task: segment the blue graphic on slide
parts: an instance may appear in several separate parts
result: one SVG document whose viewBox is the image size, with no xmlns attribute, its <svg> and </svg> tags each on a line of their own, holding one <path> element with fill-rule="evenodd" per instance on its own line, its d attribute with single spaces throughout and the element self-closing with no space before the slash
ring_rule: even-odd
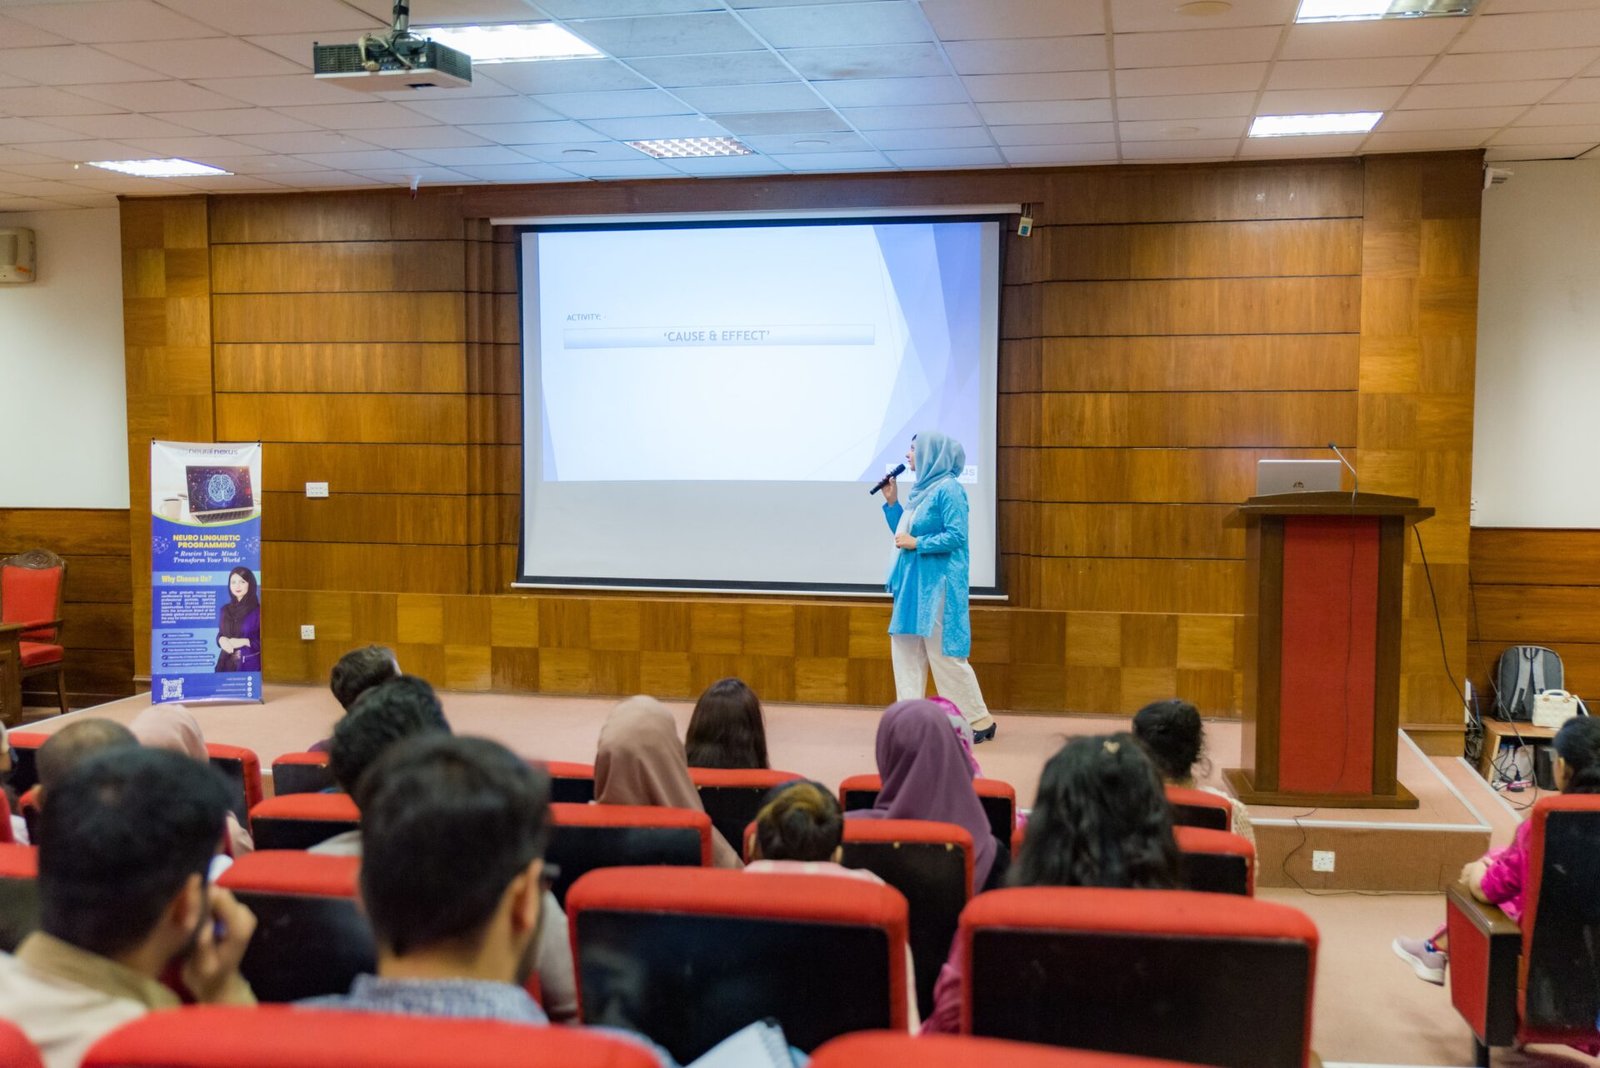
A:
<svg viewBox="0 0 1600 1068">
<path fill-rule="evenodd" d="M 913 433 L 937 428 L 963 442 L 971 465 L 984 470 L 980 377 L 984 292 L 984 222 L 911 221 L 852 224 L 550 231 L 537 234 L 538 370 L 541 418 L 539 475 L 544 482 L 663 481 L 853 482 L 875 479 L 902 457 Z"/>
</svg>

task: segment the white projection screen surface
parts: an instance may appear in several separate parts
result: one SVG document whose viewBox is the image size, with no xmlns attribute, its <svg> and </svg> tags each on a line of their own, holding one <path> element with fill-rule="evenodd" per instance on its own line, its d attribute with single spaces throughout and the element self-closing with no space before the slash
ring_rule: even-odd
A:
<svg viewBox="0 0 1600 1068">
<path fill-rule="evenodd" d="M 585 587 L 881 593 L 894 550 L 880 500 L 867 492 L 903 455 L 918 431 L 942 430 L 965 447 L 972 589 L 979 594 L 996 592 L 996 381 L 1001 221 L 994 217 L 947 217 L 534 227 L 519 232 L 523 361 L 523 524 L 518 585 Z"/>
</svg>

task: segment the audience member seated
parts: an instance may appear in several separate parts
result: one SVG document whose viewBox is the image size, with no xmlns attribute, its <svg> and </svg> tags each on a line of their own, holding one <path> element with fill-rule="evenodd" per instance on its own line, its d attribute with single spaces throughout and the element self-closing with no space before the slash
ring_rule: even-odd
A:
<svg viewBox="0 0 1600 1068">
<path fill-rule="evenodd" d="M 1133 732 L 1147 749 L 1165 783 L 1176 787 L 1202 790 L 1226 799 L 1232 808 L 1231 832 L 1244 838 L 1254 847 L 1256 841 L 1246 806 L 1236 798 L 1213 786 L 1197 786 L 1193 769 L 1204 755 L 1205 747 L 1202 721 L 1196 705 L 1179 699 L 1169 699 L 1148 704 L 1133 717 Z"/>
<path fill-rule="evenodd" d="M 15 763 L 8 736 L 8 730 L 4 724 L 0 722 L 0 792 L 3 796 L 7 806 L 12 835 L 12 841 L 16 844 L 30 844 L 26 822 L 21 813 L 20 799 L 10 782 Z"/>
<path fill-rule="evenodd" d="M 846 812 L 845 819 L 931 820 L 955 824 L 967 830 L 974 840 L 973 886 L 975 892 L 1001 884 L 1009 862 L 1009 845 L 996 840 L 973 785 L 973 773 L 944 709 L 929 699 L 915 699 L 892 704 L 880 719 L 876 739 L 876 760 L 882 787 L 874 808 Z"/>
<path fill-rule="evenodd" d="M 616 705 L 601 729 L 595 766 L 596 802 L 600 804 L 661 806 L 703 812 L 703 805 L 689 777 L 684 747 L 677 737 L 674 717 L 658 700 L 645 696 L 635 696 Z M 724 836 L 712 828 L 713 867 L 740 868 L 743 864 Z"/>
<path fill-rule="evenodd" d="M 154 705 L 138 714 L 129 726 L 129 730 L 142 746 L 176 753 L 209 766 L 210 758 L 201 728 L 194 716 L 180 705 Z M 254 844 L 250 834 L 230 809 L 226 817 L 226 832 L 229 855 L 236 858 L 254 850 Z"/>
<path fill-rule="evenodd" d="M 47 1068 L 75 1068 L 90 1045 L 108 1031 L 151 1010 L 176 1007 L 181 999 L 157 979 L 175 965 L 190 996 L 204 1003 L 254 1004 L 254 998 L 237 969 L 255 927 L 255 918 L 226 891 L 207 884 L 207 868 L 223 831 L 229 796 L 214 770 L 172 753 L 130 746 L 105 749 L 78 762 L 64 777 L 52 778 L 39 826 L 38 883 L 41 929 L 24 940 L 14 957 L 0 956 L 0 1005 L 40 1049 Z"/>
<path fill-rule="evenodd" d="M 755 820 L 749 852 L 752 859 L 744 869 L 753 873 L 785 873 L 830 875 L 886 885 L 874 872 L 842 866 L 843 815 L 838 802 L 826 787 L 813 781 L 800 780 L 774 789 Z M 920 1026 L 915 986 L 908 982 L 908 1018 L 912 1032 Z M 915 976 L 914 960 L 908 944 L 906 958 L 906 976 Z"/>
<path fill-rule="evenodd" d="M 360 889 L 378 949 L 377 976 L 359 976 L 348 995 L 303 1001 L 309 1007 L 498 1020 L 536 1025 L 549 1023 L 545 1012 L 524 988 L 543 921 L 546 887 L 543 855 L 548 833 L 548 780 L 500 744 L 481 738 L 455 738 L 435 731 L 390 747 L 363 782 L 360 794 L 363 844 Z"/>
<path fill-rule="evenodd" d="M 354 797 L 361 776 L 394 743 L 414 735 L 433 733 L 450 734 L 451 730 L 435 692 L 426 681 L 418 677 L 401 675 L 371 687 L 359 696 L 347 714 L 335 727 L 330 755 L 330 769 L 342 791 Z M 311 852 L 354 856 L 361 852 L 360 834 L 358 830 L 344 832 L 311 848 Z"/>
<path fill-rule="evenodd" d="M 761 705 L 755 692 L 739 678 L 724 678 L 708 686 L 696 702 L 685 736 L 686 761 L 690 767 L 729 769 L 766 769 L 770 767 Z"/>
<path fill-rule="evenodd" d="M 348 712 L 358 697 L 373 686 L 402 674 L 394 650 L 382 645 L 372 644 L 345 653 L 335 664 L 330 673 L 330 689 L 344 711 Z M 331 750 L 332 736 L 309 745 L 308 752 L 327 752 Z"/>
<path fill-rule="evenodd" d="M 1143 746 L 1129 733 L 1072 738 L 1044 767 L 1021 851 L 1009 877 L 1012 886 L 1042 886 L 1171 889 L 1178 885 L 1179 859 L 1163 785 Z M 923 1033 L 957 1033 L 960 1028 L 963 977 L 957 946 L 953 946 L 934 991 L 934 1011 L 922 1027 Z"/>
<path fill-rule="evenodd" d="M 1495 848 L 1463 868 L 1461 878 L 1475 899 L 1496 906 L 1512 921 L 1520 924 L 1524 910 L 1530 869 L 1529 839 L 1533 820 L 1526 819 L 1518 826 L 1510 847 Z M 1559 792 L 1573 794 L 1600 794 L 1600 722 L 1588 716 L 1577 716 L 1566 721 L 1553 738 L 1555 785 Z M 1443 925 L 1428 939 L 1396 938 L 1391 944 L 1393 952 L 1411 966 L 1417 976 L 1427 982 L 1443 986 L 1448 963 L 1448 939 Z"/>
<path fill-rule="evenodd" d="M 93 718 L 75 722 L 52 734 L 35 755 L 38 778 L 37 804 L 42 809 L 52 787 L 63 780 L 77 765 L 90 756 L 109 750 L 138 747 L 139 741 L 125 726 L 112 720 Z"/>
</svg>

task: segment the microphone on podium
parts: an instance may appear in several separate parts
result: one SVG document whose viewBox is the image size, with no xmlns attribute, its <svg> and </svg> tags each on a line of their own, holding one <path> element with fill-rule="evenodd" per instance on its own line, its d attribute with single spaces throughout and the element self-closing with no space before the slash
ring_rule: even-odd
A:
<svg viewBox="0 0 1600 1068">
<path fill-rule="evenodd" d="M 894 468 L 881 480 L 869 490 L 869 495 L 877 494 L 885 488 L 892 480 L 896 478 L 906 470 L 906 465 L 903 462 Z"/>
<path fill-rule="evenodd" d="M 1339 448 L 1334 442 L 1329 442 L 1328 446 L 1351 473 L 1353 478 L 1352 501 L 1353 503 L 1359 489 L 1359 476 L 1354 468 Z"/>
</svg>

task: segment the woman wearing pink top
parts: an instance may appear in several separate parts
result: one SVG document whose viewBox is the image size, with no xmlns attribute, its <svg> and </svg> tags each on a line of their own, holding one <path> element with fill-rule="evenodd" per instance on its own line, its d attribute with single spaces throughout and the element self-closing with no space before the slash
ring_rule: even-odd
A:
<svg viewBox="0 0 1600 1068">
<path fill-rule="evenodd" d="M 1464 866 L 1461 877 L 1474 897 L 1483 902 L 1499 906 L 1509 919 L 1521 923 L 1529 874 L 1531 819 L 1520 823 L 1509 848 L 1491 850 L 1487 855 Z M 1559 792 L 1574 794 L 1600 794 L 1600 723 L 1585 715 L 1569 719 L 1553 738 L 1555 784 Z M 1448 945 L 1443 926 L 1429 939 L 1396 938 L 1391 945 L 1394 953 L 1411 966 L 1421 980 L 1443 986 L 1448 962 Z"/>
</svg>

